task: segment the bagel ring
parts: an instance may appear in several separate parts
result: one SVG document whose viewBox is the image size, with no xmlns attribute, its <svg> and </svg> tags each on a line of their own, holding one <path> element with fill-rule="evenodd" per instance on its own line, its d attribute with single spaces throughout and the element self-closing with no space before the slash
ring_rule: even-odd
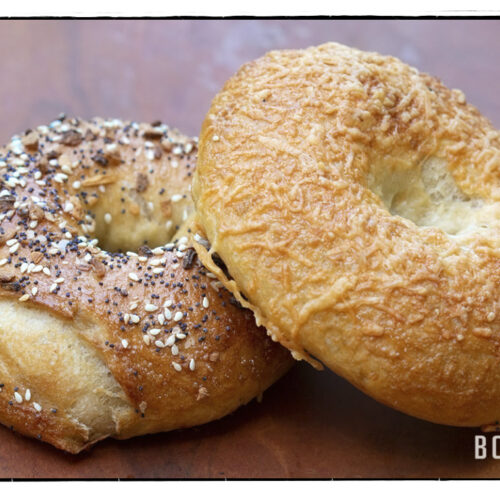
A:
<svg viewBox="0 0 500 500">
<path fill-rule="evenodd" d="M 200 258 L 255 315 L 272 337 L 291 350 L 296 358 L 306 358 L 317 367 L 320 361 L 374 398 L 400 411 L 435 422 L 461 426 L 488 424 L 500 420 L 500 136 L 487 119 L 467 103 L 462 92 L 446 88 L 441 82 L 395 59 L 331 43 L 305 50 L 275 51 L 243 66 L 214 99 L 201 130 L 199 157 L 193 187 L 199 230 L 211 243 L 210 253 L 201 249 Z M 226 278 L 209 257 L 216 251 L 233 279 Z"/>
<path fill-rule="evenodd" d="M 158 122 L 150 125 L 130 122 L 62 118 L 16 137 L 0 153 L 0 422 L 24 434 L 39 438 L 73 454 L 108 436 L 122 438 L 201 424 L 221 417 L 260 394 L 290 366 L 292 356 L 257 327 L 251 311 L 243 310 L 217 279 L 203 268 L 185 236 L 178 239 L 174 232 L 187 224 L 193 208 L 189 190 L 197 152 L 197 142 Z"/>
</svg>

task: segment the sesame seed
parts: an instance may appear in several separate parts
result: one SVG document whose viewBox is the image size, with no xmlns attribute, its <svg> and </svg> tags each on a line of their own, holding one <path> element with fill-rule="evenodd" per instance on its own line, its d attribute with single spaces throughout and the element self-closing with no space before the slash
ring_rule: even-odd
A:
<svg viewBox="0 0 500 500">
<path fill-rule="evenodd" d="M 28 268 L 28 264 L 27 263 L 23 263 L 21 266 L 20 270 L 22 274 L 23 273 L 26 272 L 27 268 Z"/>
<path fill-rule="evenodd" d="M 204 297 L 202 303 L 203 306 L 206 310 L 209 306 L 209 302 L 207 297 Z"/>
<path fill-rule="evenodd" d="M 58 283 L 54 283 L 50 286 L 49 291 L 52 292 L 56 290 L 58 285 L 56 284 Z"/>
<path fill-rule="evenodd" d="M 6 258 L 4 258 L 0 260 L 0 267 L 4 265 L 8 262 L 8 259 Z"/>
<path fill-rule="evenodd" d="M 17 403 L 21 403 L 23 402 L 23 398 L 22 398 L 21 394 L 17 393 L 19 392 L 14 392 L 14 396 Z"/>
<path fill-rule="evenodd" d="M 129 273 L 129 275 L 128 275 L 131 280 L 138 282 L 139 280 L 139 279 L 136 273 Z"/>
<path fill-rule="evenodd" d="M 156 346 L 160 348 L 164 348 L 165 346 L 165 344 L 160 340 L 156 340 L 155 343 Z"/>
<path fill-rule="evenodd" d="M 214 142 L 218 142 L 220 139 L 218 135 L 214 135 L 212 138 L 212 139 Z"/>
<path fill-rule="evenodd" d="M 47 276 L 51 276 L 51 272 L 49 268 L 45 267 L 44 266 L 42 270 L 43 272 L 43 273 L 47 275 Z"/>
<path fill-rule="evenodd" d="M 37 292 L 38 292 L 38 288 L 35 286 L 33 286 L 31 292 L 32 296 L 36 296 Z"/>
<path fill-rule="evenodd" d="M 112 221 L 112 217 L 110 213 L 106 213 L 104 216 L 104 219 L 105 223 L 110 224 Z"/>
<path fill-rule="evenodd" d="M 170 347 L 171 346 L 175 343 L 176 339 L 175 335 L 170 335 L 166 341 L 165 345 Z"/>
<path fill-rule="evenodd" d="M 140 317 L 136 315 L 132 314 L 131 316 L 130 314 L 130 320 L 131 322 L 136 324 L 139 323 L 140 319 Z"/>
<path fill-rule="evenodd" d="M 176 371 L 180 372 L 182 369 L 181 365 L 175 362 L 172 362 L 172 365 Z"/>
<path fill-rule="evenodd" d="M 154 328 L 150 330 L 149 331 L 148 333 L 154 336 L 158 335 L 161 331 L 161 330 L 162 329 Z"/>
<path fill-rule="evenodd" d="M 81 186 L 81 182 L 79 181 L 74 181 L 72 185 L 74 189 L 79 189 Z"/>
<path fill-rule="evenodd" d="M 147 335 L 143 335 L 143 340 L 146 345 L 150 345 L 151 339 L 151 337 Z"/>
<path fill-rule="evenodd" d="M 158 322 L 161 324 L 159 325 L 164 325 L 165 321 L 165 316 L 163 314 L 159 314 L 158 317 Z"/>
<path fill-rule="evenodd" d="M 19 242 L 18 241 L 18 240 L 14 238 L 15 239 L 11 239 L 7 240 L 6 245 L 10 247 Z"/>
<path fill-rule="evenodd" d="M 173 355 L 175 356 L 179 354 L 179 349 L 177 345 L 175 344 L 171 346 L 171 350 L 172 354 Z"/>
<path fill-rule="evenodd" d="M 21 302 L 23 302 L 27 301 L 30 297 L 30 295 L 29 294 L 25 294 L 23 295 L 19 298 L 20 303 Z"/>
<path fill-rule="evenodd" d="M 26 401 L 30 401 L 31 397 L 31 393 L 30 389 L 27 389 L 25 392 L 25 399 Z"/>
<path fill-rule="evenodd" d="M 65 182 L 68 178 L 69 177 L 65 174 L 61 172 L 58 172 L 58 173 L 54 175 L 54 181 L 61 184 Z"/>
<path fill-rule="evenodd" d="M 166 308 L 170 307 L 173 303 L 173 301 L 169 299 L 168 301 L 167 299 L 163 305 L 164 308 Z"/>
<path fill-rule="evenodd" d="M 167 308 L 166 309 L 165 307 L 164 312 L 165 319 L 170 320 L 172 319 L 172 315 L 171 311 Z"/>
<path fill-rule="evenodd" d="M 21 244 L 18 243 L 14 244 L 14 245 L 10 247 L 9 252 L 9 253 L 13 254 L 14 253 L 19 249 L 20 245 Z"/>
<path fill-rule="evenodd" d="M 177 311 L 174 316 L 174 321 L 179 322 L 183 317 L 183 313 L 181 311 Z"/>
<path fill-rule="evenodd" d="M 38 412 L 40 412 L 42 409 L 41 405 L 36 402 L 31 403 L 33 404 L 34 409 Z"/>
<path fill-rule="evenodd" d="M 145 310 L 148 312 L 153 312 L 158 310 L 158 306 L 157 306 L 153 304 L 149 303 L 145 305 Z"/>
<path fill-rule="evenodd" d="M 189 365 L 189 369 L 192 371 L 196 370 L 195 369 L 195 360 L 193 359 L 191 359 Z"/>
<path fill-rule="evenodd" d="M 175 203 L 180 201 L 183 197 L 181 194 L 175 194 L 171 197 L 171 201 Z"/>
<path fill-rule="evenodd" d="M 121 343 L 123 347 L 123 348 L 127 348 L 128 346 L 129 345 L 127 340 L 125 339 L 121 339 Z"/>
<path fill-rule="evenodd" d="M 495 318 L 496 316 L 495 312 L 491 311 L 492 312 L 489 312 L 487 316 L 487 320 L 488 322 L 492 322 Z"/>
</svg>

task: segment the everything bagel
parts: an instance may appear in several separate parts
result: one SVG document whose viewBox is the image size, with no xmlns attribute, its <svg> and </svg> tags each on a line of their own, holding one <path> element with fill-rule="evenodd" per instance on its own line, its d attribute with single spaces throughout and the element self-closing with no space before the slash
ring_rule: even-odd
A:
<svg viewBox="0 0 500 500">
<path fill-rule="evenodd" d="M 462 92 L 446 88 L 440 81 L 394 59 L 332 43 L 305 50 L 272 52 L 244 66 L 227 83 L 213 101 L 202 128 L 198 164 L 193 186 L 199 232 L 212 243 L 209 253 L 197 244 L 202 260 L 267 329 L 270 335 L 292 351 L 294 356 L 320 366 L 319 360 L 379 401 L 414 416 L 444 424 L 474 426 L 498 421 L 500 412 L 500 136 L 487 119 L 467 103 Z M 216 251 L 232 278 L 219 270 L 210 256 Z"/>
<path fill-rule="evenodd" d="M 243 310 L 221 283 L 203 268 L 185 237 L 175 238 L 176 231 L 186 225 L 193 208 L 190 193 L 191 175 L 195 166 L 197 142 L 158 122 L 150 125 L 97 119 L 90 122 L 62 117 L 48 126 L 42 126 L 15 137 L 0 153 L 0 421 L 18 431 L 75 453 L 108 436 L 120 438 L 196 425 L 219 418 L 260 394 L 291 365 L 289 353 L 266 336 L 249 311 Z"/>
</svg>

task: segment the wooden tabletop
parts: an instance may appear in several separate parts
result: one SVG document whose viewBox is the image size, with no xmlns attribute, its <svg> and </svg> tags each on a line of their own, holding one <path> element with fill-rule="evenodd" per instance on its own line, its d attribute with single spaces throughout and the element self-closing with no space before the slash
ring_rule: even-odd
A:
<svg viewBox="0 0 500 500">
<path fill-rule="evenodd" d="M 424 71 L 440 77 L 448 86 L 463 89 L 468 99 L 500 128 L 500 101 L 498 97 L 500 33 L 500 21 L 317 20 L 183 21 L 162 20 L 148 21 L 5 21 L 0 21 L 0 45 L 3 63 L 0 81 L 0 142 L 5 143 L 13 134 L 54 119 L 61 112 L 86 118 L 99 115 L 147 122 L 161 119 L 190 135 L 197 135 L 204 115 L 214 94 L 240 65 L 272 49 L 305 47 L 328 41 L 336 41 L 367 50 L 394 55 Z M 302 362 L 265 393 L 262 403 L 253 402 L 220 421 L 197 428 L 121 441 L 108 440 L 75 458 L 46 445 L 20 436 L 0 426 L 0 477 L 93 478 L 120 478 L 361 477 L 500 477 L 500 460 L 474 460 L 474 436 L 479 431 L 435 425 L 412 418 L 378 404 L 329 371 L 318 372 Z"/>
</svg>

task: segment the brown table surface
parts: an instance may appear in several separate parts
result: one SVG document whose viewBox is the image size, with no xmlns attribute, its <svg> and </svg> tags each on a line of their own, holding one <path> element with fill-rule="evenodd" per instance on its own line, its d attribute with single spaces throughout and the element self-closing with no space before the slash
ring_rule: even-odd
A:
<svg viewBox="0 0 500 500">
<path fill-rule="evenodd" d="M 88 118 L 97 115 L 147 121 L 161 119 L 195 136 L 212 97 L 226 79 L 243 63 L 271 49 L 304 47 L 328 41 L 337 41 L 364 49 L 395 55 L 422 70 L 440 77 L 448 86 L 461 88 L 470 101 L 500 127 L 500 101 L 498 97 L 500 33 L 500 21 L 353 20 L 311 21 L 296 20 L 204 21 L 141 20 L 135 21 L 4 21 L 0 21 L 1 76 L 0 81 L 0 142 L 5 143 L 12 134 L 51 120 L 61 112 Z M 317 372 L 302 362 L 265 394 L 262 403 L 253 402 L 220 421 L 196 428 L 123 441 L 106 440 L 90 451 L 74 457 L 0 427 L 0 477 L 68 478 L 117 477 L 127 478 L 352 477 L 500 477 L 500 461 L 474 461 L 474 430 L 434 425 L 401 414 L 375 402 L 329 371 Z"/>
</svg>

